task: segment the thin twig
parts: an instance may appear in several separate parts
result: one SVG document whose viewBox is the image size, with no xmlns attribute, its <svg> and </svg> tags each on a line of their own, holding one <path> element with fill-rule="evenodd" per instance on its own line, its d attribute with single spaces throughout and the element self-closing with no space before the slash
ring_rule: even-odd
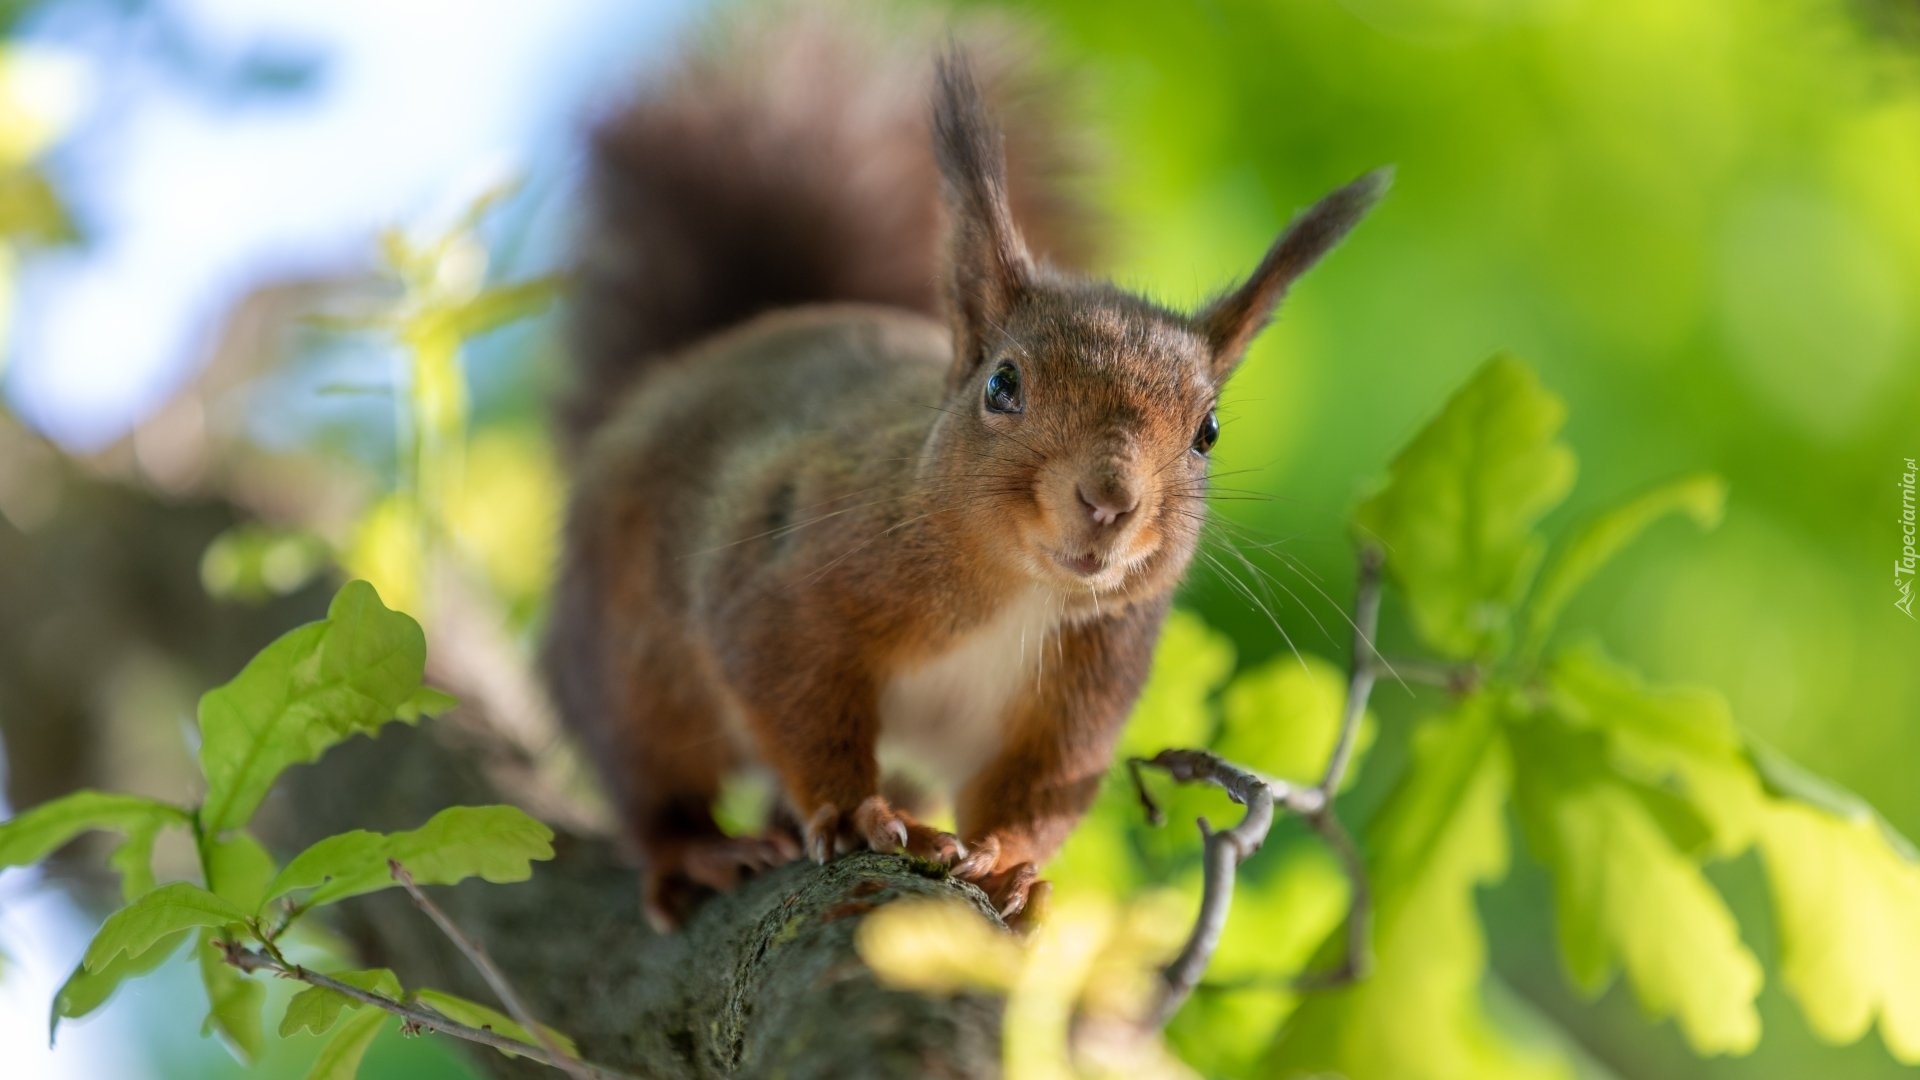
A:
<svg viewBox="0 0 1920 1080">
<path fill-rule="evenodd" d="M 1143 780 L 1142 767 L 1160 768 L 1178 783 L 1212 782 L 1248 810 L 1238 825 L 1217 832 L 1204 817 L 1198 822 L 1204 841 L 1203 892 L 1194 929 L 1177 957 L 1163 969 L 1160 991 L 1139 1025 L 1144 1031 L 1162 1029 L 1198 985 L 1216 950 L 1229 915 L 1238 865 L 1260 848 L 1270 831 L 1276 807 L 1301 816 L 1334 852 L 1351 884 L 1345 957 L 1336 969 L 1294 977 L 1289 984 L 1296 989 L 1326 989 L 1362 978 L 1369 966 L 1372 900 L 1360 851 L 1334 812 L 1334 798 L 1350 764 L 1358 728 L 1382 662 L 1373 641 L 1378 620 L 1382 558 L 1377 548 L 1365 547 L 1360 554 L 1353 623 L 1355 633 L 1347 699 L 1333 750 L 1319 784 L 1303 788 L 1260 776 L 1204 750 L 1168 749 L 1150 758 L 1129 758 L 1128 769 L 1149 821 L 1158 826 L 1165 816 Z"/>
<path fill-rule="evenodd" d="M 244 972 L 264 972 L 326 989 L 398 1017 L 417 1028 L 437 1032 L 513 1054 L 559 1069 L 564 1069 L 564 1054 L 557 1058 L 543 1049 L 485 1028 L 478 1028 L 457 1022 L 428 1007 L 404 1002 L 338 980 L 298 965 L 288 964 L 232 941 L 217 941 L 213 944 L 221 949 L 225 962 Z M 574 1060 L 573 1064 L 582 1071 L 578 1074 L 591 1080 L 638 1080 L 629 1074 Z"/>
<path fill-rule="evenodd" d="M 407 891 L 415 903 L 474 966 L 513 1019 L 533 1037 L 547 1053 L 551 1064 L 578 1080 L 591 1080 L 591 1074 L 585 1065 L 559 1047 L 546 1028 L 534 1018 L 502 972 L 494 965 L 482 946 L 463 933 L 455 923 L 426 896 L 403 865 L 396 860 L 388 859 L 391 876 Z"/>
</svg>

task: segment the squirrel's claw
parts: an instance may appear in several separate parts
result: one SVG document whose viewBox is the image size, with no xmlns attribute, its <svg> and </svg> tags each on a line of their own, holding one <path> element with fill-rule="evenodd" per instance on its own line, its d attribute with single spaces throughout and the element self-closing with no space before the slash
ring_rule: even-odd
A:
<svg viewBox="0 0 1920 1080">
<path fill-rule="evenodd" d="M 951 870 L 952 875 L 975 884 L 986 893 L 990 903 L 1010 927 L 1023 934 L 1030 933 L 1042 918 L 1051 886 L 1038 878 L 1038 867 L 1032 862 L 1022 862 L 1002 867 L 999 862 L 1003 847 L 997 837 L 989 835 L 973 844 L 971 853 Z"/>
<path fill-rule="evenodd" d="M 730 891 L 746 878 L 785 864 L 799 855 L 791 837 L 772 834 L 765 837 L 720 837 L 700 838 L 658 848 L 648 853 L 642 877 L 642 902 L 646 917 L 657 932 L 668 932 L 678 928 L 706 894 Z"/>
<path fill-rule="evenodd" d="M 830 804 L 815 811 L 805 830 L 806 849 L 815 862 L 824 863 L 836 855 L 864 848 L 883 853 L 905 852 L 943 867 L 949 867 L 967 855 L 966 846 L 952 834 L 921 824 L 905 812 L 894 808 L 883 796 L 875 795 L 866 798 L 849 814 Z"/>
</svg>

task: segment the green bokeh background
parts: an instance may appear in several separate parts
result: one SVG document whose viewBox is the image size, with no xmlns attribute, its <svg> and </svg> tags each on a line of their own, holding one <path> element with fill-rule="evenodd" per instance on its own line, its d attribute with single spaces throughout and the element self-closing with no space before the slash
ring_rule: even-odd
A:
<svg viewBox="0 0 1920 1080">
<path fill-rule="evenodd" d="M 1247 270 L 1294 210 L 1362 171 L 1392 162 L 1399 180 L 1381 209 L 1298 288 L 1231 386 L 1216 467 L 1234 491 L 1214 505 L 1276 576 L 1278 626 L 1203 568 L 1185 602 L 1231 636 L 1243 667 L 1296 648 L 1344 663 L 1340 617 L 1353 571 L 1345 515 L 1397 448 L 1477 364 L 1496 351 L 1522 356 L 1566 402 L 1582 472 L 1572 500 L 1547 522 L 1552 533 L 1655 482 L 1704 469 L 1724 475 L 1731 491 L 1724 526 L 1708 536 L 1672 523 L 1656 529 L 1578 600 L 1568 619 L 1658 681 L 1717 687 L 1749 732 L 1866 797 L 1906 834 L 1920 834 L 1920 626 L 1893 607 L 1900 471 L 1920 439 L 1920 9 L 1896 2 L 1783 0 L 1772 4 L 1599 0 L 1054 0 L 1011 8 L 1044 34 L 1051 60 L 1076 75 L 1097 149 L 1093 194 L 1110 213 L 1110 268 L 1121 282 L 1187 305 Z M 1517 851 L 1513 878 L 1483 897 L 1500 994 L 1527 1000 L 1618 1077 L 1904 1076 L 1872 1035 L 1852 1048 L 1821 1047 L 1772 980 L 1760 1003 L 1767 1036 L 1751 1057 L 1696 1062 L 1669 1024 L 1649 1026 L 1620 987 L 1591 1005 L 1567 990 L 1554 953 L 1546 882 Z M 481 425 L 524 431 L 538 419 L 551 342 L 535 333 L 492 344 L 476 417 Z M 1765 903 L 1751 856 L 1719 870 L 1753 949 L 1772 967 Z M 1383 687 L 1380 741 L 1370 769 L 1390 774 L 1415 705 Z M 384 1040 L 365 1076 L 426 1076 L 422 1049 Z M 204 1053 L 155 1034 L 156 1055 L 185 1054 L 178 1075 L 217 1075 Z M 384 435 L 361 433 L 349 456 L 385 453 Z M 552 228 L 553 217 L 521 205 L 521 228 Z M 1407 644 L 1390 606 L 1386 641 Z M 1377 797 L 1367 773 L 1355 801 Z"/>
</svg>

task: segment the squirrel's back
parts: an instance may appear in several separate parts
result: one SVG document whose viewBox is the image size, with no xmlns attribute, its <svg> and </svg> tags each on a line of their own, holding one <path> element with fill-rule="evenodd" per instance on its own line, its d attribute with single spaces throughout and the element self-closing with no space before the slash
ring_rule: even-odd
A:
<svg viewBox="0 0 1920 1080">
<path fill-rule="evenodd" d="M 768 310 L 831 302 L 873 303 L 939 314 L 944 221 L 928 116 L 935 34 L 859 22 L 855 8 L 829 4 L 763 9 L 678 60 L 638 96 L 597 126 L 591 144 L 588 217 L 580 243 L 573 317 L 574 381 L 561 406 L 561 432 L 576 448 L 605 421 L 635 378 L 655 360 Z M 1026 49 L 1011 35 L 986 26 L 961 26 L 952 35 L 973 56 L 986 92 L 1010 122 L 1009 189 L 1030 246 L 1056 263 L 1071 265 L 1085 256 L 1089 217 L 1062 188 L 1073 141 L 1049 120 L 1057 95 L 1016 61 Z"/>
</svg>

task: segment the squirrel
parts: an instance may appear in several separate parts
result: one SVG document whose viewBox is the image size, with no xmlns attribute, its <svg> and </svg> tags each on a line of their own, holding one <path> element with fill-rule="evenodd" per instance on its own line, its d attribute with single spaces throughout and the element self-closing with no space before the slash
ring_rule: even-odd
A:
<svg viewBox="0 0 1920 1080">
<path fill-rule="evenodd" d="M 1189 315 L 1057 265 L 1085 247 L 1087 216 L 1057 181 L 1065 144 L 1002 51 L 957 41 L 913 55 L 861 45 L 847 29 L 802 21 L 740 32 L 725 45 L 681 58 L 667 78 L 594 129 L 572 325 L 577 384 L 559 408 L 573 482 L 543 658 L 558 711 L 597 764 L 640 857 L 644 908 L 656 926 L 677 926 L 702 896 L 803 854 L 823 862 L 851 850 L 907 851 L 979 886 L 1010 925 L 1042 906 L 1039 870 L 1090 805 L 1147 672 L 1161 624 L 1200 538 L 1220 390 L 1293 281 L 1340 241 L 1386 190 L 1386 169 L 1339 188 L 1296 218 L 1244 281 Z M 776 778 L 784 812 L 762 837 L 727 836 L 711 811 L 726 776 L 756 766 Z M 1024 129 L 1005 143 L 982 90 Z M 926 819 L 943 794 L 958 826 L 948 833 Z"/>
</svg>

